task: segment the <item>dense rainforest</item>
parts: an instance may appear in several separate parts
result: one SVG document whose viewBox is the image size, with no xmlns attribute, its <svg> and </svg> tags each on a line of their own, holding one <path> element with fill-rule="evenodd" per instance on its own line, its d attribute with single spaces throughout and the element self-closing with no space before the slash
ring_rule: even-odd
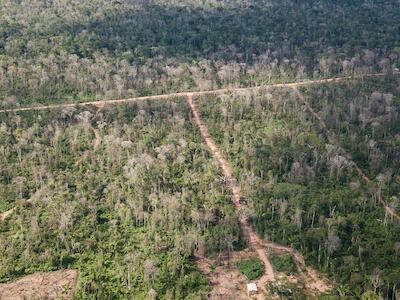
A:
<svg viewBox="0 0 400 300">
<path fill-rule="evenodd" d="M 0 300 L 3 285 L 29 274 L 71 269 L 80 271 L 73 299 L 252 299 L 239 293 L 251 281 L 261 282 L 264 299 L 400 299 L 400 52 L 400 4 L 397 0 L 33 0 L 0 0 Z M 64 106 L 53 109 L 17 111 L 12 109 L 187 92 L 223 89 L 222 93 L 193 94 L 201 119 L 197 120 L 188 98 L 175 96 L 108 105 Z M 263 250 L 252 248 L 251 239 L 242 226 L 246 223 L 265 242 Z M 328 289 L 310 288 L 307 270 L 312 270 L 312 284 L 322 277 Z M 232 168 L 235 180 L 229 179 L 218 149 Z M 268 270 L 267 259 L 276 277 L 272 282 L 262 281 Z M 227 294 L 215 289 L 226 279 Z M 298 86 L 265 86 L 265 85 L 306 82 Z M 235 183 L 240 187 L 240 200 L 235 204 Z M 347 80 L 318 82 L 333 77 Z M 266 255 L 264 260 L 256 255 L 259 250 Z"/>
<path fill-rule="evenodd" d="M 0 2 L 0 97 L 4 99 L 3 106 L 12 107 L 17 105 L 89 100 L 164 93 L 170 91 L 201 90 L 230 85 L 250 85 L 324 77 L 333 75 L 385 71 L 399 66 L 400 54 L 400 8 L 397 0 L 374 1 L 324 0 L 296 1 L 292 0 L 276 1 L 272 0 L 226 1 L 196 0 L 173 1 L 156 0 L 144 1 L 125 0 L 121 1 L 91 0 L 54 1 L 46 0 L 5 0 Z"/>
</svg>

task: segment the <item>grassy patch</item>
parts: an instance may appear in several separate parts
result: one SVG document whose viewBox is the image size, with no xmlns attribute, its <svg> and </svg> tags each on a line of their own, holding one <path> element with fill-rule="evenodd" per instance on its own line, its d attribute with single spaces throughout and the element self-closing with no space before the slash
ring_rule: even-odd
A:
<svg viewBox="0 0 400 300">
<path fill-rule="evenodd" d="M 297 272 L 297 267 L 294 261 L 292 256 L 289 254 L 284 254 L 282 255 L 272 255 L 270 256 L 270 260 L 275 270 L 279 271 L 277 272 L 282 272 L 288 275 L 291 275 Z"/>
<path fill-rule="evenodd" d="M 257 258 L 253 258 L 251 259 L 242 261 L 237 264 L 238 269 L 250 280 L 253 280 L 259 278 L 264 272 L 265 268 L 263 262 Z"/>
</svg>

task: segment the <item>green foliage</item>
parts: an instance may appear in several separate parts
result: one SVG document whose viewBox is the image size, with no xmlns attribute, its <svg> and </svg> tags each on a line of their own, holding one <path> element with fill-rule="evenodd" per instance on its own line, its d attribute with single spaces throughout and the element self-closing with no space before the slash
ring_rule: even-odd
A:
<svg viewBox="0 0 400 300">
<path fill-rule="evenodd" d="M 267 284 L 267 287 L 271 295 L 280 299 L 287 300 L 285 299 L 302 300 L 308 299 L 308 297 L 304 292 L 303 290 L 299 288 L 293 283 L 292 283 L 285 281 L 275 281 L 277 282 L 272 282 Z"/>
<path fill-rule="evenodd" d="M 379 296 L 375 293 L 371 291 L 370 291 L 363 293 L 361 296 L 361 300 L 378 300 L 379 298 Z"/>
<path fill-rule="evenodd" d="M 366 73 L 383 72 L 388 75 L 379 79 L 368 78 L 301 89 L 339 142 L 335 147 L 316 121 L 287 89 L 205 97 L 199 103 L 210 132 L 233 164 L 244 195 L 249 200 L 250 222 L 261 236 L 294 247 L 303 253 L 307 261 L 338 282 L 337 297 L 372 297 L 371 290 L 393 299 L 399 286 L 400 258 L 399 254 L 400 226 L 387 216 L 377 200 L 382 198 L 399 212 L 400 176 L 400 80 L 390 72 L 400 65 L 399 1 L 327 0 L 322 1 L 274 0 L 270 1 L 158 0 L 145 1 L 71 0 L 48 1 L 36 0 L 2 0 L 0 4 L 0 109 L 30 105 L 85 101 L 224 87 L 246 86 Z M 193 265 L 193 255 L 198 251 L 211 256 L 229 249 L 242 249 L 244 245 L 234 208 L 220 173 L 202 144 L 186 107 L 177 101 L 102 108 L 93 107 L 0 115 L 0 213 L 16 206 L 16 213 L 0 225 L 0 281 L 7 281 L 28 273 L 76 267 L 81 275 L 76 299 L 143 299 L 153 289 L 160 299 L 195 299 L 207 295 L 207 282 Z M 351 154 L 355 161 L 372 180 L 371 185 L 364 184 L 346 158 L 344 150 Z M 293 272 L 293 263 L 280 257 L 273 263 L 287 273 Z"/>
<path fill-rule="evenodd" d="M 400 16 L 400 8 L 395 0 L 373 1 L 309 1 L 281 0 L 266 1 L 254 0 L 246 1 L 173 1 L 160 0 L 144 1 L 130 1 L 84 0 L 72 2 L 65 0 L 57 2 L 37 0 L 25 0 L 17 1 L 5 0 L 0 2 L 0 67 L 2 71 L 0 79 L 0 100 L 4 100 L 3 105 L 8 107 L 23 104 L 87 101 L 100 98 L 117 98 L 188 90 L 209 89 L 221 86 L 246 85 L 300 80 L 312 77 L 379 71 L 385 71 L 399 64 L 398 50 L 400 35 L 397 22 Z"/>
<path fill-rule="evenodd" d="M 233 248 L 231 236 L 238 236 L 240 232 L 232 203 L 218 170 L 202 143 L 200 136 L 189 121 L 189 113 L 184 103 L 172 100 L 168 102 L 143 102 L 125 106 L 110 107 L 100 111 L 91 108 L 44 112 L 25 112 L 20 117 L 0 115 L 0 121 L 8 143 L 0 145 L 3 149 L 0 161 L 0 197 L 0 208 L 4 210 L 16 206 L 17 211 L 4 222 L 0 222 L 0 281 L 4 282 L 34 272 L 73 268 L 81 271 L 75 299 L 145 299 L 149 290 L 153 289 L 161 299 L 203 299 L 208 291 L 208 281 L 194 266 L 193 254 L 201 248 L 203 255 L 213 255 Z M 24 204 L 26 199 L 32 199 L 32 205 Z"/>
<path fill-rule="evenodd" d="M 227 155 L 235 168 L 238 180 L 251 210 L 251 222 L 260 235 L 267 239 L 292 246 L 302 252 L 307 262 L 329 276 L 341 286 L 332 294 L 358 298 L 373 287 L 373 277 L 381 280 L 378 291 L 380 295 L 393 295 L 397 288 L 396 273 L 400 265 L 399 257 L 396 253 L 400 236 L 400 225 L 386 216 L 383 207 L 375 201 L 381 186 L 381 193 L 396 207 L 395 195 L 400 187 L 397 174 L 398 149 L 392 145 L 393 137 L 399 134 L 395 126 L 390 126 L 379 135 L 382 144 L 389 143 L 383 154 L 391 160 L 381 160 L 382 164 L 376 164 L 377 170 L 386 170 L 375 188 L 367 187 L 354 169 L 347 165 L 337 166 L 338 157 L 344 155 L 340 145 L 335 146 L 320 129 L 320 125 L 303 107 L 290 91 L 283 89 L 271 89 L 266 92 L 261 91 L 254 95 L 233 94 L 220 100 L 212 97 L 204 97 L 199 100 L 199 106 L 212 135 Z M 365 112 L 366 96 L 380 86 L 385 86 L 384 95 L 392 92 L 394 100 L 398 95 L 399 78 L 389 76 L 382 79 L 373 79 L 341 85 L 338 89 L 335 84 L 311 88 L 309 94 L 316 111 L 322 110 L 328 126 L 340 125 L 349 118 L 350 107 L 347 94 L 364 105 L 355 109 L 376 121 L 378 116 Z M 366 147 L 373 133 L 354 123 L 340 137 L 361 141 L 352 143 L 348 150 L 355 158 L 361 150 L 372 156 L 371 148 Z M 387 118 L 388 110 L 384 109 L 383 116 L 381 122 Z M 371 169 L 372 179 L 380 174 Z M 359 164 L 365 170 L 369 170 L 368 166 Z M 333 117 L 340 116 L 339 122 Z M 375 129 L 375 139 L 379 131 Z"/>
<path fill-rule="evenodd" d="M 260 259 L 256 258 L 251 258 L 253 259 L 244 260 L 237 263 L 237 266 L 242 273 L 250 280 L 254 280 L 260 277 L 264 272 L 265 268 L 263 263 Z"/>
<path fill-rule="evenodd" d="M 273 266 L 274 270 L 279 271 L 277 272 L 282 272 L 288 275 L 292 275 L 296 273 L 297 271 L 297 267 L 293 259 L 292 255 L 288 254 L 284 254 L 278 255 L 279 254 L 274 254 L 269 256 L 269 258 Z"/>
</svg>

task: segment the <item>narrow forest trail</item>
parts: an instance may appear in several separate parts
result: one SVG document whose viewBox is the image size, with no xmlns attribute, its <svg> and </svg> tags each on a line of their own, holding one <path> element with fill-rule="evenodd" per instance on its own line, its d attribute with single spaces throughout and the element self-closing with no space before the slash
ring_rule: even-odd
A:
<svg viewBox="0 0 400 300">
<path fill-rule="evenodd" d="M 310 85 L 346 81 L 346 80 L 373 77 L 384 77 L 385 73 L 371 73 L 358 76 L 353 76 L 337 77 L 325 79 L 311 80 L 290 83 L 270 84 L 253 87 L 233 88 L 226 88 L 213 90 L 193 92 L 183 92 L 159 95 L 138 97 L 110 100 L 103 100 L 86 102 L 76 103 L 69 103 L 28 107 L 5 109 L 1 109 L 0 113 L 7 113 L 29 111 L 39 111 L 51 109 L 61 109 L 71 107 L 76 107 L 95 106 L 99 108 L 103 107 L 104 105 L 123 104 L 146 100 L 167 100 L 176 97 L 198 96 L 207 95 L 224 94 L 228 92 L 236 92 L 261 89 L 266 88 L 281 88 L 298 87 Z M 400 74 L 397 71 L 396 75 Z"/>
<path fill-rule="evenodd" d="M 227 184 L 231 190 L 233 200 L 240 224 L 243 235 L 249 246 L 255 250 L 259 257 L 263 261 L 265 268 L 265 272 L 263 276 L 256 281 L 258 287 L 263 290 L 267 283 L 275 280 L 275 275 L 267 254 L 271 248 L 274 252 L 289 252 L 294 258 L 300 274 L 305 283 L 307 289 L 312 295 L 315 290 L 321 293 L 328 291 L 330 288 L 323 280 L 319 278 L 316 271 L 310 268 L 306 267 L 303 256 L 293 248 L 276 244 L 271 242 L 265 242 L 255 232 L 249 223 L 247 219 L 241 212 L 245 205 L 241 204 L 240 188 L 228 161 L 223 155 L 211 137 L 207 127 L 202 120 L 200 113 L 193 99 L 193 95 L 189 94 L 186 99 L 193 115 L 194 121 L 199 130 L 204 141 L 211 153 L 218 163 L 226 179 Z M 263 299 L 263 295 L 258 294 L 257 299 Z"/>
<path fill-rule="evenodd" d="M 319 120 L 320 126 L 325 133 L 330 143 L 340 147 L 340 145 L 336 136 L 328 127 L 322 117 L 313 109 L 311 105 L 303 94 L 296 87 L 292 87 L 298 99 L 300 99 L 301 103 L 305 105 L 307 109 L 315 118 Z M 359 176 L 368 184 L 375 184 L 364 172 L 353 159 L 351 155 L 341 147 L 343 150 L 346 158 L 354 168 Z M 380 195 L 378 198 L 379 203 L 383 206 L 387 214 L 396 219 L 400 222 L 400 217 L 397 213 L 394 208 L 389 205 Z"/>
</svg>

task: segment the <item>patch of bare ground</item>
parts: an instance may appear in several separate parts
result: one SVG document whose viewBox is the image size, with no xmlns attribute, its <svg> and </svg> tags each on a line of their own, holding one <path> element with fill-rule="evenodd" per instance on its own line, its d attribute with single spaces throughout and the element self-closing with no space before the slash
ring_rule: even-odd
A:
<svg viewBox="0 0 400 300">
<path fill-rule="evenodd" d="M 48 299 L 71 299 L 73 296 L 76 288 L 79 275 L 78 270 L 60 270 L 60 271 L 41 273 L 35 273 L 5 284 L 0 284 L 0 299 L 3 300 Z"/>
<path fill-rule="evenodd" d="M 204 258 L 199 258 L 196 260 L 196 264 L 199 269 L 208 279 L 210 283 L 212 289 L 207 298 L 213 300 L 232 299 L 245 300 L 251 299 L 247 296 L 246 289 L 246 285 L 248 282 L 247 278 L 235 267 L 233 260 L 228 264 L 226 261 L 218 264 L 214 261 Z"/>
<path fill-rule="evenodd" d="M 304 283 L 306 289 L 309 293 L 311 295 L 325 293 L 331 290 L 332 286 L 328 284 L 326 279 L 314 269 L 306 266 L 305 261 L 303 257 L 299 252 L 294 249 L 290 247 L 285 246 L 270 242 L 265 242 L 264 245 L 269 248 L 275 253 L 278 254 L 287 253 L 291 254 L 295 261 L 300 278 Z"/>
<path fill-rule="evenodd" d="M 15 209 L 16 208 L 13 208 L 9 210 L 2 213 L 0 213 L 0 221 L 4 221 L 7 218 L 12 214 L 14 213 Z"/>
<path fill-rule="evenodd" d="M 254 299 L 275 299 L 267 289 L 258 295 L 248 296 L 246 290 L 246 286 L 250 281 L 240 272 L 236 266 L 238 262 L 258 256 L 256 252 L 249 249 L 241 251 L 231 252 L 230 255 L 222 255 L 215 259 L 211 259 L 196 257 L 196 264 L 200 271 L 206 276 L 209 281 L 211 288 L 208 298 L 212 300 L 233 299 L 245 300 Z M 298 269 L 298 273 L 289 276 L 283 273 L 274 272 L 274 282 L 290 282 L 294 284 L 299 288 L 305 290 L 310 299 L 318 299 L 317 295 L 327 292 L 332 288 L 321 277 L 316 271 L 311 268 L 305 266 L 302 256 L 297 252 L 288 251 L 289 248 L 271 243 L 266 243 L 265 247 L 276 254 L 289 253 L 293 254 Z M 260 285 L 260 279 L 253 281 Z M 265 286 L 269 281 L 261 283 Z"/>
</svg>

